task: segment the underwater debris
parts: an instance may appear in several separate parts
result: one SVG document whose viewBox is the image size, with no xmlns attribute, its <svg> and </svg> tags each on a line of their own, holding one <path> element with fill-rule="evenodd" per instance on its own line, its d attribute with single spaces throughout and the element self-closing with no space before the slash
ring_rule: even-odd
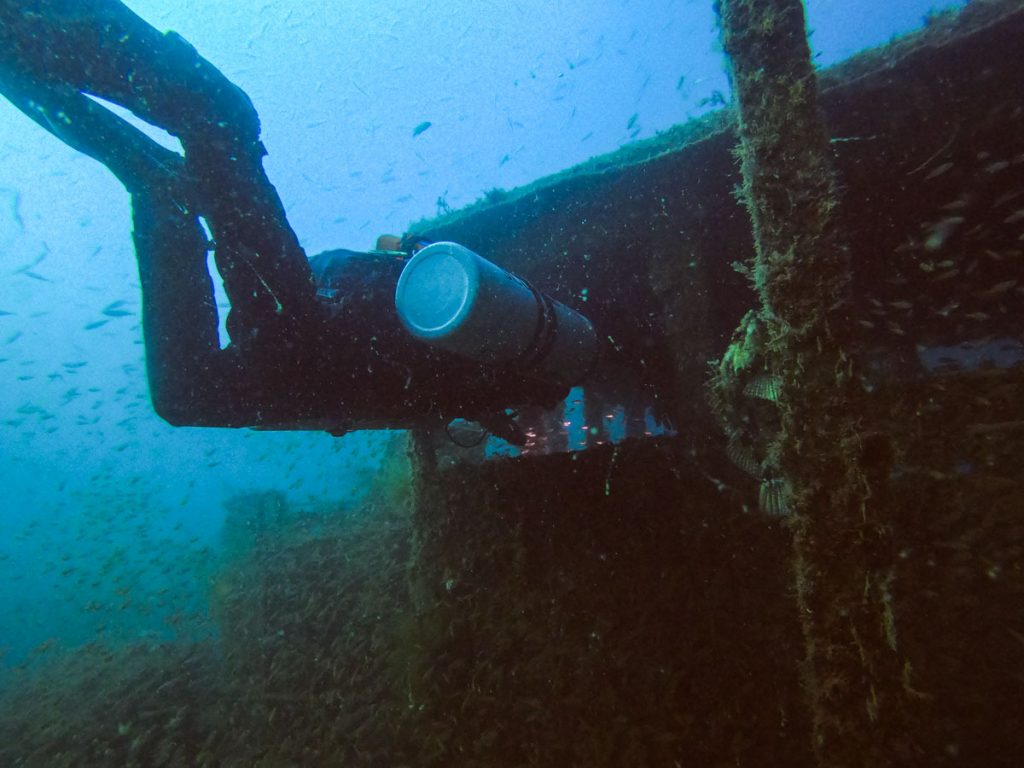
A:
<svg viewBox="0 0 1024 768">
<path fill-rule="evenodd" d="M 487 204 L 496 204 L 508 199 L 509 195 L 508 191 L 501 188 L 495 187 L 489 189 L 484 192 L 484 199 Z"/>
</svg>

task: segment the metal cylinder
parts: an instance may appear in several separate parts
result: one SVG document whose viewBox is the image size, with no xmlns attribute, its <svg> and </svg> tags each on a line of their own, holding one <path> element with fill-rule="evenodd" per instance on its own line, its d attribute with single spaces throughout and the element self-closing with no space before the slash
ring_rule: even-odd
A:
<svg viewBox="0 0 1024 768">
<path fill-rule="evenodd" d="M 595 331 L 589 320 L 571 308 L 541 293 L 528 283 L 462 246 L 451 242 L 438 242 L 423 248 L 405 266 L 397 284 L 395 302 L 401 322 L 413 336 L 464 357 L 486 363 L 516 367 L 557 384 L 571 386 L 585 379 L 596 362 L 599 347 Z"/>
</svg>

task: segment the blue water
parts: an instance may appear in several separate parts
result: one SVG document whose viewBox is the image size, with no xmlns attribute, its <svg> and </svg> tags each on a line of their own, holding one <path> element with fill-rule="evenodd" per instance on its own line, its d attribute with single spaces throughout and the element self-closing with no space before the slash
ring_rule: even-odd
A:
<svg viewBox="0 0 1024 768">
<path fill-rule="evenodd" d="M 205 612 L 207 564 L 217 548 L 226 498 L 257 491 L 278 490 L 296 507 L 352 506 L 360 500 L 391 436 L 383 432 L 343 436 L 169 427 L 155 416 L 148 402 L 127 194 L 104 168 L 67 148 L 0 99 L 0 650 L 7 664 L 54 638 L 67 647 L 94 638 L 166 637 L 196 630 Z M 239 4 L 137 0 L 128 5 L 160 29 L 176 29 L 252 97 L 262 119 L 268 171 L 309 254 L 331 247 L 370 248 L 379 232 L 401 232 L 414 220 L 471 203 L 489 189 L 516 187 L 702 114 L 729 92 L 708 1 L 658 0 L 582 3 L 455 1 L 306 3 L 289 0 Z M 817 61 L 821 67 L 918 26 L 933 4 L 925 0 L 819 0 L 806 4 Z M 566 418 L 573 449 L 584 445 L 582 416 L 570 406 Z M 622 436 L 621 413 L 607 412 L 611 440 Z M 123 312 L 102 314 L 115 301 Z"/>
</svg>

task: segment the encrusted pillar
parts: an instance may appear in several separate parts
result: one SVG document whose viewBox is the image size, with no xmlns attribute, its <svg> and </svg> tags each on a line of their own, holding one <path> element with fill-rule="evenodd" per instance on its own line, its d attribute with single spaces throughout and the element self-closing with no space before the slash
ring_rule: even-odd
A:
<svg viewBox="0 0 1024 768">
<path fill-rule="evenodd" d="M 764 436 L 766 476 L 772 477 L 772 511 L 788 511 L 793 537 L 793 575 L 805 640 L 804 687 L 813 722 L 814 749 L 820 766 L 887 765 L 905 758 L 915 750 L 907 741 L 906 713 L 891 594 L 893 549 L 886 511 L 877 501 L 885 478 L 885 450 L 873 451 L 858 430 L 865 396 L 854 375 L 848 313 L 849 255 L 836 216 L 837 199 L 828 140 L 818 105 L 817 83 L 807 43 L 802 2 L 798 0 L 721 0 L 717 5 L 724 49 L 730 60 L 739 121 L 744 200 L 752 221 L 757 253 L 749 273 L 760 299 L 760 310 L 745 323 L 743 355 L 732 349 L 720 378 L 743 373 L 749 395 L 754 375 L 770 382 L 770 398 L 778 403 L 778 417 Z"/>
</svg>

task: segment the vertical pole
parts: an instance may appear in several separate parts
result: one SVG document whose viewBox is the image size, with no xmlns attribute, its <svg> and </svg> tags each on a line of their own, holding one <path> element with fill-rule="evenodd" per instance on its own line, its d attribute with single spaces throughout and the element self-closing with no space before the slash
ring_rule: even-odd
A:
<svg viewBox="0 0 1024 768">
<path fill-rule="evenodd" d="M 865 410 L 864 394 L 853 374 L 851 320 L 848 315 L 849 258 L 836 217 L 837 195 L 800 0 L 719 0 L 716 5 L 724 49 L 729 59 L 738 115 L 743 183 L 742 196 L 752 220 L 756 249 L 752 278 L 760 300 L 758 354 L 769 374 L 779 382 L 780 427 L 769 447 L 770 459 L 785 478 L 793 541 L 793 567 L 797 600 L 805 639 L 804 688 L 812 716 L 814 748 L 819 766 L 884 766 L 898 760 L 908 741 L 891 591 L 894 556 L 889 522 L 871 496 L 871 483 L 865 472 L 861 430 Z M 873 482 L 884 475 L 870 472 Z"/>
</svg>

